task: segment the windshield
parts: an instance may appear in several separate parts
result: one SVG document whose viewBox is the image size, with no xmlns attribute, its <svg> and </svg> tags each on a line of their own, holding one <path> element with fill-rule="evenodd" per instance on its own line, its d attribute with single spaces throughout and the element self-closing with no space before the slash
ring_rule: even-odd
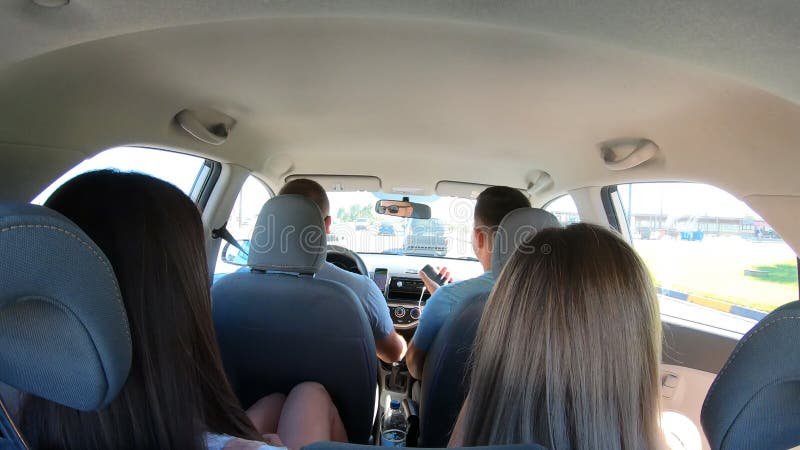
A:
<svg viewBox="0 0 800 450">
<path fill-rule="evenodd" d="M 343 246 L 359 253 L 376 253 L 464 259 L 475 259 L 471 244 L 475 201 L 467 199 L 451 197 L 411 197 L 411 201 L 425 203 L 431 207 L 431 219 L 409 219 L 376 214 L 375 203 L 380 199 L 391 199 L 400 200 L 400 196 L 396 197 L 364 192 L 328 192 L 332 221 L 329 243 Z"/>
</svg>

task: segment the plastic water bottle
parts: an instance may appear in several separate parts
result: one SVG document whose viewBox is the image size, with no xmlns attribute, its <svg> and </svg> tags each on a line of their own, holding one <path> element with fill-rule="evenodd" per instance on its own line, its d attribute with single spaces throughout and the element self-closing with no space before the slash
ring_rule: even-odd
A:
<svg viewBox="0 0 800 450">
<path fill-rule="evenodd" d="M 382 425 L 381 445 L 388 447 L 406 447 L 407 422 L 404 414 L 400 408 L 400 400 L 392 400 L 390 403 L 390 409 L 385 413 Z"/>
</svg>

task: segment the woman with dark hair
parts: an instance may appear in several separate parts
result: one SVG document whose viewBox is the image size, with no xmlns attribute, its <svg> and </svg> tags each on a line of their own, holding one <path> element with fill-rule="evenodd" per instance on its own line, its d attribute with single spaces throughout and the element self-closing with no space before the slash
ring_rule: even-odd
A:
<svg viewBox="0 0 800 450">
<path fill-rule="evenodd" d="M 463 407 L 450 442 L 454 446 L 537 443 L 552 449 L 657 449 L 665 446 L 659 423 L 659 389 L 658 374 L 661 351 L 661 327 L 656 293 L 647 268 L 631 247 L 613 232 L 598 226 L 577 223 L 562 229 L 545 229 L 533 236 L 514 253 L 503 270 L 486 304 L 477 335 L 468 397 Z"/>
<path fill-rule="evenodd" d="M 311 442 L 323 440 L 346 440 L 344 429 L 335 407 L 323 386 L 311 383 L 299 384 L 287 397 L 272 395 L 261 400 L 246 414 L 241 408 L 225 376 L 213 329 L 208 271 L 202 224 L 197 206 L 177 188 L 163 181 L 141 174 L 98 171 L 78 176 L 60 187 L 45 204 L 73 221 L 91 237 L 109 258 L 117 277 L 130 324 L 133 347 L 133 361 L 127 381 L 116 399 L 106 408 L 97 412 L 81 412 L 31 396 L 24 398 L 20 413 L 20 425 L 32 449 L 198 449 L 267 448 L 265 442 L 297 448 Z M 263 436 L 262 433 L 276 433 L 280 436 Z"/>
</svg>

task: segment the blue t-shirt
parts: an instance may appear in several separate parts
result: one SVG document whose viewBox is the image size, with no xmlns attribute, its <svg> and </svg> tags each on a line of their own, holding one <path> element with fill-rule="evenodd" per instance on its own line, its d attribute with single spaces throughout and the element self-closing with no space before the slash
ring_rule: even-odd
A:
<svg viewBox="0 0 800 450">
<path fill-rule="evenodd" d="M 479 294 L 489 294 L 493 288 L 495 280 L 492 272 L 487 272 L 480 276 L 470 279 L 442 286 L 436 290 L 432 296 L 428 299 L 420 317 L 413 339 L 414 345 L 422 351 L 427 352 L 432 344 L 435 337 L 451 313 L 460 302 Z"/>
<path fill-rule="evenodd" d="M 330 263 L 326 262 L 316 274 L 316 278 L 342 283 L 352 290 L 362 305 L 369 321 L 375 339 L 379 340 L 388 336 L 393 329 L 393 324 L 385 298 L 377 286 L 368 276 L 353 273 L 342 269 Z"/>
</svg>

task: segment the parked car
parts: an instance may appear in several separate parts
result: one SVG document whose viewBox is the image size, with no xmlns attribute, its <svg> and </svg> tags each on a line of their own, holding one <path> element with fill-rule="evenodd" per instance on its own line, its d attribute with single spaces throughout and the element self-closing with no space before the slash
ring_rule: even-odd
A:
<svg viewBox="0 0 800 450">
<path fill-rule="evenodd" d="M 369 219 L 364 218 L 360 218 L 355 220 L 355 230 L 358 231 L 363 230 L 367 230 L 369 225 Z"/>
<path fill-rule="evenodd" d="M 389 222 L 382 222 L 379 226 L 377 234 L 383 236 L 394 236 L 396 233 L 395 227 L 393 223 Z"/>
<path fill-rule="evenodd" d="M 445 238 L 446 228 L 444 222 L 439 219 L 411 219 L 404 242 L 404 253 L 408 255 L 415 255 L 445 257 L 448 251 L 448 246 Z"/>
</svg>

